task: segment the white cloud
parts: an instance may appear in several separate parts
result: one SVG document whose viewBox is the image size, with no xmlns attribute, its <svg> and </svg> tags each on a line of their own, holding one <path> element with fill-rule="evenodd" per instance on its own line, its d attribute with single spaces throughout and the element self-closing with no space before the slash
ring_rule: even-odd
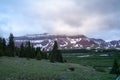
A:
<svg viewBox="0 0 120 80">
<path fill-rule="evenodd" d="M 21 35 L 28 34 L 41 33 L 45 32 L 59 34 L 71 34 L 69 35 L 78 34 L 82 34 L 89 35 L 93 37 L 95 37 L 101 35 L 100 32 L 105 31 L 106 33 L 104 34 L 109 34 L 109 29 L 111 32 L 113 28 L 115 33 L 119 28 L 118 26 L 120 25 L 118 22 L 120 21 L 120 12 L 118 9 L 114 9 L 120 7 L 112 5 L 118 3 L 118 0 L 113 0 L 109 1 L 109 0 L 104 1 L 100 0 L 89 0 L 91 1 L 85 0 L 21 0 L 21 1 L 17 6 L 12 5 L 8 6 L 7 14 L 5 16 L 7 20 L 6 23 L 6 25 L 3 25 L 2 31 L 5 32 L 9 33 L 13 31 L 14 35 Z M 106 35 L 102 35 L 103 38 L 108 39 L 104 36 Z M 102 6 L 100 5 L 103 4 Z M 114 25 L 114 29 L 113 27 Z"/>
<path fill-rule="evenodd" d="M 36 0 L 32 1 L 28 4 L 28 8 L 26 8 L 27 13 L 31 13 L 28 15 L 30 15 L 36 18 L 37 15 L 38 20 L 41 21 L 40 24 L 40 26 L 42 21 L 43 25 L 42 25 L 46 30 L 47 31 L 54 33 L 60 33 L 67 34 L 65 33 L 69 34 L 71 33 L 72 34 L 84 34 L 97 30 L 101 29 L 101 24 L 103 27 L 102 23 L 103 19 L 102 21 L 102 15 L 90 14 L 89 13 L 85 8 L 84 10 L 84 5 L 77 5 L 76 1 L 74 0 L 44 0 L 38 1 L 40 0 Z M 76 23 L 73 23 L 74 22 Z"/>
</svg>

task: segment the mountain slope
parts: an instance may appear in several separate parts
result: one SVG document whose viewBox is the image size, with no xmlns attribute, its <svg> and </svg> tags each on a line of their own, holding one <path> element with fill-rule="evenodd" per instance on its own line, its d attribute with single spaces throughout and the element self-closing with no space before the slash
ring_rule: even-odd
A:
<svg viewBox="0 0 120 80">
<path fill-rule="evenodd" d="M 79 49 L 83 48 L 86 49 L 90 49 L 95 48 L 93 49 L 100 48 L 106 48 L 104 49 L 113 48 L 120 48 L 120 40 L 118 41 L 113 41 L 107 42 L 101 39 L 99 39 L 89 38 L 83 35 L 67 36 L 69 35 L 51 35 L 46 33 L 44 34 L 37 34 L 29 35 L 18 37 L 16 37 L 14 38 L 16 46 L 21 46 L 19 45 L 23 42 L 24 44 L 26 41 L 30 41 L 34 47 L 41 47 L 46 49 L 47 50 L 53 49 L 52 48 L 53 44 L 55 40 L 58 42 L 60 50 L 61 49 Z"/>
</svg>

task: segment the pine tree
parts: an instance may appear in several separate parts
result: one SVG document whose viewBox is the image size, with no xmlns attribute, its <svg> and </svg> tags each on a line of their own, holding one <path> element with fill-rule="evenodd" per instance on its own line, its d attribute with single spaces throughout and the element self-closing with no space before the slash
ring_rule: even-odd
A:
<svg viewBox="0 0 120 80">
<path fill-rule="evenodd" d="M 116 74 L 117 76 L 120 75 L 120 70 L 119 65 L 117 59 L 115 59 L 111 70 L 110 73 L 111 74 Z"/>
<path fill-rule="evenodd" d="M 31 53 L 30 58 L 35 58 L 35 49 L 32 44 L 30 53 L 30 55 Z"/>
<path fill-rule="evenodd" d="M 38 52 L 36 58 L 37 60 L 41 60 L 42 58 L 41 54 L 42 53 Z"/>
<path fill-rule="evenodd" d="M 25 48 L 23 42 L 20 46 L 19 58 L 20 57 L 25 57 Z"/>
<path fill-rule="evenodd" d="M 37 60 L 41 60 L 42 58 L 42 54 L 41 49 L 42 48 L 38 47 L 36 49 L 36 58 Z"/>
<path fill-rule="evenodd" d="M 20 48 L 19 47 L 15 47 L 15 55 L 19 57 L 20 53 Z"/>
<path fill-rule="evenodd" d="M 44 48 L 42 51 L 42 57 L 43 59 L 47 59 L 47 53 Z"/>
<path fill-rule="evenodd" d="M 61 54 L 60 50 L 57 50 L 57 53 L 56 58 L 58 62 L 63 62 L 62 52 Z"/>
<path fill-rule="evenodd" d="M 36 57 L 39 52 L 41 53 L 41 48 L 39 47 L 37 47 L 35 51 L 35 55 Z"/>
<path fill-rule="evenodd" d="M 0 56 L 5 56 L 6 50 L 6 42 L 4 38 L 0 38 Z"/>
<path fill-rule="evenodd" d="M 54 63 L 55 62 L 53 53 L 50 53 L 49 57 L 50 61 L 50 62 Z"/>
<path fill-rule="evenodd" d="M 31 49 L 31 45 L 29 40 L 27 43 L 26 41 L 25 52 L 25 57 L 30 58 Z"/>
<path fill-rule="evenodd" d="M 54 41 L 53 51 L 54 50 L 58 50 L 58 45 L 57 41 Z"/>
<path fill-rule="evenodd" d="M 3 56 L 3 49 L 2 42 L 2 38 L 0 38 L 0 57 Z"/>
<path fill-rule="evenodd" d="M 58 46 L 57 41 L 54 41 L 54 44 L 53 49 L 50 54 L 50 62 L 63 62 L 63 60 L 62 53 L 61 53 L 59 49 L 58 51 Z"/>
<path fill-rule="evenodd" d="M 28 42 L 26 42 L 25 48 L 24 53 L 25 51 L 25 57 L 30 58 L 35 58 L 35 49 L 31 44 L 29 40 Z"/>
<path fill-rule="evenodd" d="M 11 33 L 9 37 L 8 50 L 8 56 L 12 56 L 11 57 L 15 56 L 15 51 L 14 53 L 15 49 L 14 38 L 14 37 L 12 33 Z"/>
<path fill-rule="evenodd" d="M 6 41 L 4 37 L 2 41 L 2 42 L 4 55 L 6 54 Z"/>
</svg>

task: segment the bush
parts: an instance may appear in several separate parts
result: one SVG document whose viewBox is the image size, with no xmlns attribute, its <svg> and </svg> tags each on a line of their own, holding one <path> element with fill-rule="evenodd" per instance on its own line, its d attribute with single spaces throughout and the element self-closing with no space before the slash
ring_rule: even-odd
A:
<svg viewBox="0 0 120 80">
<path fill-rule="evenodd" d="M 76 69 L 73 67 L 68 68 L 69 71 L 74 71 Z"/>
<path fill-rule="evenodd" d="M 104 68 L 100 67 L 94 67 L 96 66 L 93 67 L 96 71 L 101 72 L 106 72 Z"/>
<path fill-rule="evenodd" d="M 111 74 L 116 74 L 117 76 L 120 75 L 120 71 L 119 66 L 117 59 L 114 59 L 113 65 L 111 70 L 110 73 Z"/>
</svg>

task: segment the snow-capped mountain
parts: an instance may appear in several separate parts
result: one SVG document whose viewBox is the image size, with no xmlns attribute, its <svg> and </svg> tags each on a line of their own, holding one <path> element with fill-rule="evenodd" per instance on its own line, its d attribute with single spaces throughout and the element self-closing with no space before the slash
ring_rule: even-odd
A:
<svg viewBox="0 0 120 80">
<path fill-rule="evenodd" d="M 31 43 L 31 45 L 32 43 L 34 47 L 41 47 L 47 49 L 45 50 L 49 50 L 53 48 L 52 47 L 54 43 L 55 40 L 58 42 L 60 50 L 61 49 L 83 49 L 81 48 L 88 49 L 96 49 L 103 48 L 107 49 L 111 48 L 115 48 L 119 49 L 120 47 L 120 40 L 113 41 L 107 42 L 101 39 L 89 38 L 83 35 L 67 36 L 69 35 L 54 35 L 45 33 L 43 34 L 36 34 L 23 36 L 17 37 L 14 38 L 16 46 L 20 46 L 21 43 L 26 43 L 24 42 L 30 41 Z"/>
</svg>

